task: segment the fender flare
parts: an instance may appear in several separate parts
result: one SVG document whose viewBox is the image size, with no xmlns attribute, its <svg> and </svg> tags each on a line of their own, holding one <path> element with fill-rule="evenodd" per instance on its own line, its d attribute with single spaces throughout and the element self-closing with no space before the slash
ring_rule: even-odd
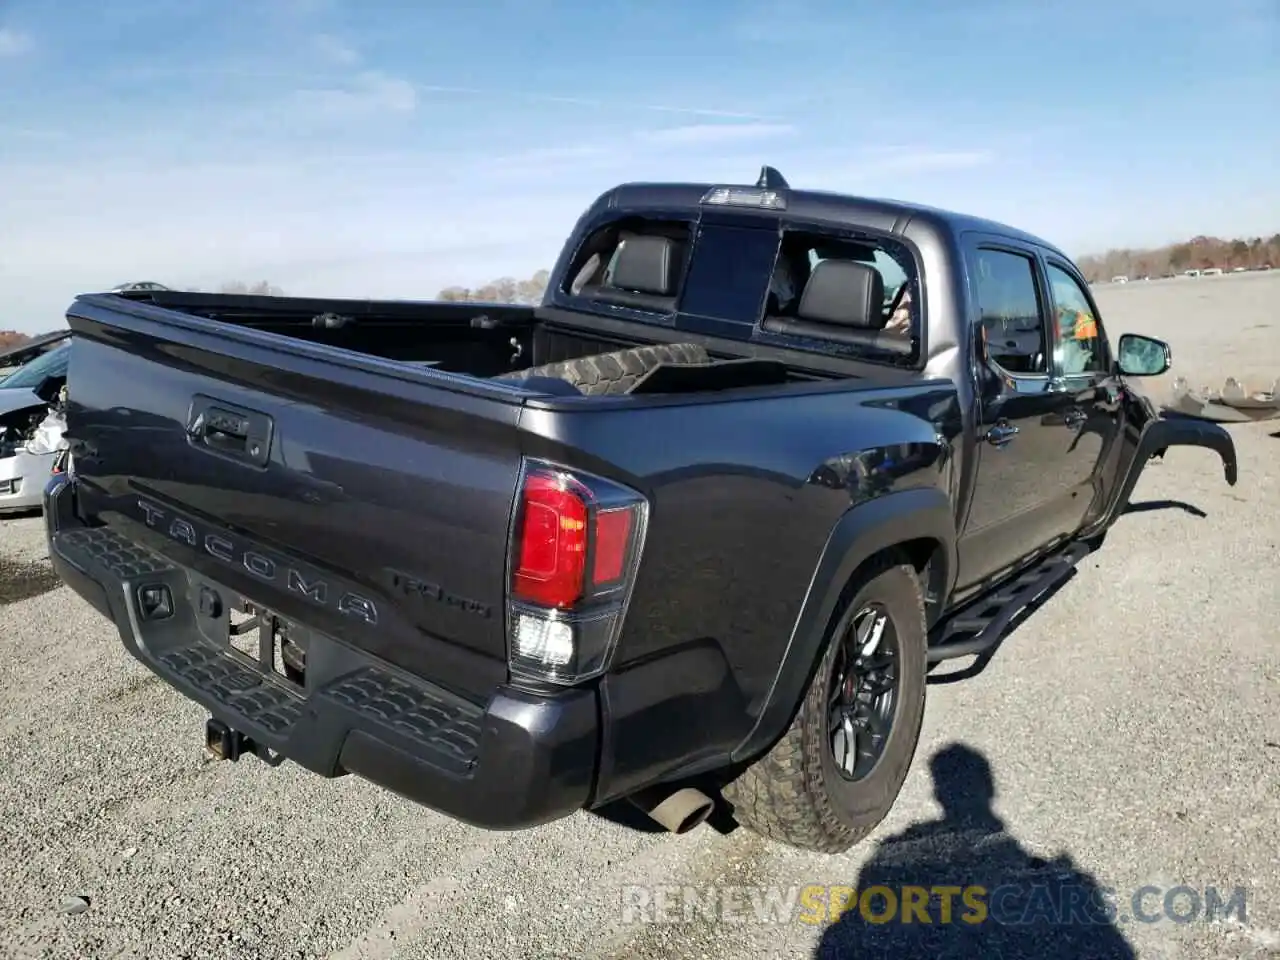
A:
<svg viewBox="0 0 1280 960">
<path fill-rule="evenodd" d="M 1235 486 L 1238 478 L 1238 460 L 1233 438 L 1222 426 L 1208 421 L 1189 417 L 1159 417 L 1145 424 L 1121 483 L 1101 516 L 1084 531 L 1080 536 L 1092 536 L 1110 527 L 1125 509 L 1142 473 L 1152 456 L 1171 446 L 1201 446 L 1217 452 L 1223 464 L 1224 478 L 1228 485 Z"/>
<path fill-rule="evenodd" d="M 768 749 L 786 731 L 809 685 L 812 673 L 825 649 L 828 629 L 840 597 L 857 570 L 875 554 L 899 544 L 927 537 L 940 543 L 943 569 L 937 583 L 944 585 L 943 593 L 949 593 L 957 571 L 955 509 L 942 489 L 927 487 L 884 494 L 851 508 L 836 522 L 823 549 L 777 671 L 752 728 L 731 753 L 732 763 L 744 762 Z"/>
</svg>

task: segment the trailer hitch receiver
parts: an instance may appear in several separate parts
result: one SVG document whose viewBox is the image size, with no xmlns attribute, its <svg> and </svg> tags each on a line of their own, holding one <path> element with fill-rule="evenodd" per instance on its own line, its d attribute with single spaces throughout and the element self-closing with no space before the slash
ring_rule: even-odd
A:
<svg viewBox="0 0 1280 960">
<path fill-rule="evenodd" d="M 257 752 L 252 740 L 216 718 L 210 717 L 206 722 L 206 751 L 216 760 L 238 761 L 243 754 Z"/>
</svg>

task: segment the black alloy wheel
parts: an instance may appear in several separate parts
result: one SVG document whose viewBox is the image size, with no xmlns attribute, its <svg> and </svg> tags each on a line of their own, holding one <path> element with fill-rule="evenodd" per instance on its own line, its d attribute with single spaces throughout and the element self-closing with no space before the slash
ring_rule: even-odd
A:
<svg viewBox="0 0 1280 960">
<path fill-rule="evenodd" d="M 879 603 L 866 604 L 853 618 L 843 638 L 831 674 L 828 699 L 828 743 L 836 770 L 845 781 L 856 782 L 868 776 L 880 760 L 892 729 L 899 682 L 898 638 L 888 611 Z"/>
</svg>

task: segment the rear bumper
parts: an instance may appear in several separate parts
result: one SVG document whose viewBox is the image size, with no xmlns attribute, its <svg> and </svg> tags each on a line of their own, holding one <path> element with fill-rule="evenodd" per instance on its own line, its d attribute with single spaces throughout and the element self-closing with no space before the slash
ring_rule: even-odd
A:
<svg viewBox="0 0 1280 960">
<path fill-rule="evenodd" d="M 43 501 L 51 561 L 60 578 L 116 625 L 126 649 L 169 685 L 206 708 L 213 717 L 308 770 L 329 778 L 350 772 L 461 821 L 489 829 L 516 829 L 534 826 L 573 813 L 588 803 L 594 779 L 599 737 L 596 691 L 578 689 L 551 698 L 500 687 L 485 705 L 477 704 L 320 634 L 310 634 L 305 687 L 298 689 L 260 670 L 224 645 L 226 611 L 213 615 L 208 591 L 228 600 L 235 594 L 105 527 L 88 527 L 76 516 L 74 482 L 57 475 L 45 484 Z M 168 588 L 171 612 L 161 618 L 146 618 L 138 596 L 145 585 Z"/>
</svg>

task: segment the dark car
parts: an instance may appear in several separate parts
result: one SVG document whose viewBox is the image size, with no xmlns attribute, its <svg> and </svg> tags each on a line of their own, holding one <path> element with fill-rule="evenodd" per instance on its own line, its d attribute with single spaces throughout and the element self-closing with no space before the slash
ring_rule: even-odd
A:
<svg viewBox="0 0 1280 960">
<path fill-rule="evenodd" d="M 1116 520 L 1148 458 L 1176 443 L 1210 447 L 1236 483 L 1235 446 L 1221 427 L 1196 419 L 1163 419 L 1127 380 L 1167 370 L 1169 346 L 1143 336 L 1110 337 L 1080 271 L 1055 245 L 1000 223 L 908 204 L 792 189 L 768 167 L 756 185 L 622 184 L 591 204 L 565 242 L 541 305 L 354 301 L 158 292 L 141 298 L 83 295 L 68 310 L 74 337 L 67 418 L 75 470 L 50 481 L 45 502 L 52 559 L 61 577 L 114 622 L 132 655 L 210 713 L 205 743 L 217 756 L 291 760 L 325 777 L 354 773 L 467 822 L 494 829 L 525 828 L 627 797 L 675 832 L 701 823 L 720 792 L 740 821 L 770 837 L 813 850 L 842 851 L 867 834 L 894 804 L 917 747 L 930 664 L 990 648 L 1015 614 L 1065 577 Z M 909 302 L 910 330 L 886 332 L 887 317 Z"/>
<path fill-rule="evenodd" d="M 69 329 L 33 337 L 23 342 L 0 350 L 0 384 L 6 378 L 25 365 L 62 344 L 70 335 Z"/>
</svg>

